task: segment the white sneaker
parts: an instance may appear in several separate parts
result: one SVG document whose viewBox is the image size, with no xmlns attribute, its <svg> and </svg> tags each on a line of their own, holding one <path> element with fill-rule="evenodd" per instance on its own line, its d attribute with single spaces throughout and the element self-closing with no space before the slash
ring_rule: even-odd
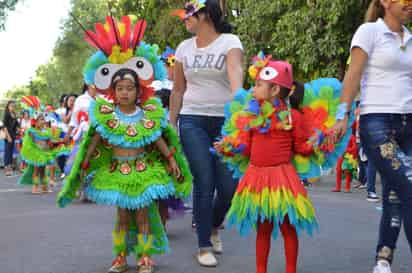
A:
<svg viewBox="0 0 412 273">
<path fill-rule="evenodd" d="M 374 268 L 373 273 L 392 273 L 389 262 L 385 260 L 379 260 Z"/>
<path fill-rule="evenodd" d="M 377 193 L 372 192 L 368 192 L 367 199 L 367 201 L 372 202 L 377 202 L 379 201 L 379 197 L 375 194 Z"/>
<path fill-rule="evenodd" d="M 197 255 L 197 260 L 200 265 L 206 267 L 216 267 L 218 263 L 218 262 L 215 256 L 211 251 L 207 251 L 202 253 L 199 250 L 199 253 Z"/>
<path fill-rule="evenodd" d="M 214 252 L 216 254 L 221 254 L 223 251 L 223 245 L 222 241 L 218 232 L 214 233 L 213 231 L 210 239 L 212 244 L 213 253 Z"/>
</svg>

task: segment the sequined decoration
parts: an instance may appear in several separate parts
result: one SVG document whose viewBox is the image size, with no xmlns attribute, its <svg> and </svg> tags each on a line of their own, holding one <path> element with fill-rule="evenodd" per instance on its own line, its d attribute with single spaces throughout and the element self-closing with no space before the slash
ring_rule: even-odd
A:
<svg viewBox="0 0 412 273">
<path fill-rule="evenodd" d="M 123 162 L 122 164 L 121 162 L 120 169 L 120 173 L 124 175 L 129 175 L 131 172 L 131 167 L 128 162 Z"/>
<path fill-rule="evenodd" d="M 146 164 L 144 162 L 140 161 L 136 161 L 135 166 L 136 171 L 141 172 L 145 171 L 146 169 Z"/>
<path fill-rule="evenodd" d="M 151 120 L 142 120 L 144 128 L 149 129 L 151 129 L 155 127 L 155 122 Z"/>
<path fill-rule="evenodd" d="M 134 126 L 130 125 L 128 125 L 126 130 L 126 134 L 131 137 L 135 137 L 138 133 Z"/>
<path fill-rule="evenodd" d="M 113 129 L 117 128 L 120 124 L 120 123 L 118 119 L 111 119 L 107 121 L 107 125 L 112 129 Z"/>
</svg>

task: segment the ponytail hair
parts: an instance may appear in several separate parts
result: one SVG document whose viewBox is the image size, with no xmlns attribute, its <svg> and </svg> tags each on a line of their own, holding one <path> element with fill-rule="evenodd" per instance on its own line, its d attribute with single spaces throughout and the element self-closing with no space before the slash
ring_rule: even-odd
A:
<svg viewBox="0 0 412 273">
<path fill-rule="evenodd" d="M 206 7 L 201 9 L 198 13 L 205 13 L 212 22 L 215 28 L 216 32 L 221 33 L 231 33 L 233 29 L 232 25 L 226 21 L 220 4 L 218 0 L 207 0 L 206 3 Z"/>
<path fill-rule="evenodd" d="M 380 1 L 381 0 L 372 0 L 369 6 L 365 16 L 365 22 L 374 22 L 379 18 L 383 18 L 385 15 L 385 10 Z"/>
</svg>

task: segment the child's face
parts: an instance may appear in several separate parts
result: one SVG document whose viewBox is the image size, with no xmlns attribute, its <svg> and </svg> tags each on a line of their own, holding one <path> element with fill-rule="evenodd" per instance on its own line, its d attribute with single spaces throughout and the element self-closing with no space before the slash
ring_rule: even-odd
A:
<svg viewBox="0 0 412 273">
<path fill-rule="evenodd" d="M 136 104 L 137 98 L 137 90 L 135 85 L 134 82 L 128 79 L 122 79 L 124 80 L 119 80 L 116 84 L 115 91 L 115 95 L 116 99 L 120 106 L 121 105 L 129 105 Z"/>
<path fill-rule="evenodd" d="M 41 117 L 37 119 L 36 123 L 36 127 L 39 128 L 43 128 L 45 123 L 45 119 L 42 117 Z"/>
<path fill-rule="evenodd" d="M 253 89 L 253 96 L 258 100 L 270 100 L 276 97 L 277 93 L 279 93 L 278 88 L 279 90 L 278 86 L 268 82 L 267 81 L 257 80 L 256 83 L 255 87 Z"/>
</svg>

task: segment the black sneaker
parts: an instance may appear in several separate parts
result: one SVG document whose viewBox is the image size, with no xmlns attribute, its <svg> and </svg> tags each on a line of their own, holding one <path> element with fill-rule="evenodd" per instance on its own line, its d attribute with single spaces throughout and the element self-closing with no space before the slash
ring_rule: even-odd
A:
<svg viewBox="0 0 412 273">
<path fill-rule="evenodd" d="M 367 201 L 372 202 L 378 202 L 380 200 L 378 196 L 377 197 L 376 193 L 372 192 L 368 192 L 367 199 Z"/>
</svg>

